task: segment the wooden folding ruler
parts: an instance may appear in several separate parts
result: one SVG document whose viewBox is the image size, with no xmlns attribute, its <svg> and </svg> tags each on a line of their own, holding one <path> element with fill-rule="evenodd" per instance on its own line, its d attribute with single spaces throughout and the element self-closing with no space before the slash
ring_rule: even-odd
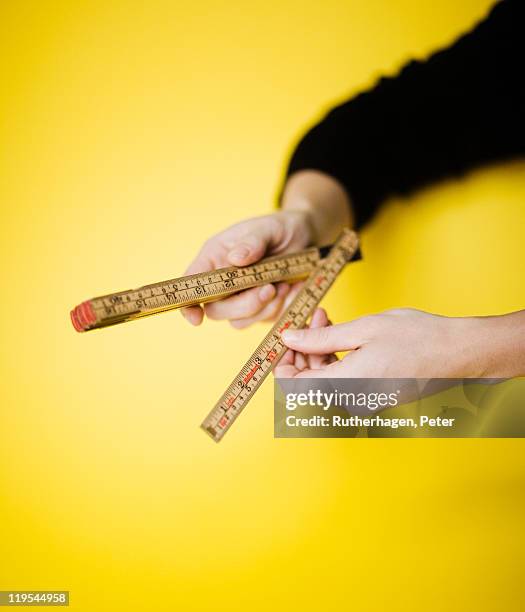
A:
<svg viewBox="0 0 525 612">
<path fill-rule="evenodd" d="M 306 283 L 234 379 L 201 426 L 215 441 L 219 441 L 287 350 L 279 335 L 286 328 L 298 329 L 303 327 L 348 261 L 359 258 L 359 242 L 356 232 L 345 229 L 332 247 L 312 248 L 296 253 L 272 256 L 247 267 L 230 267 L 170 280 L 87 300 L 71 310 L 71 320 L 76 330 L 81 332 L 104 327 L 183 307 L 220 299 L 248 288 L 276 282 L 291 282 L 307 278 Z"/>
<path fill-rule="evenodd" d="M 77 331 L 82 332 L 121 323 L 183 307 L 220 299 L 242 290 L 266 284 L 286 281 L 291 282 L 307 278 L 320 260 L 330 249 L 330 247 L 317 248 L 313 247 L 297 253 L 272 256 L 245 267 L 229 267 L 169 280 L 148 285 L 135 289 L 118 292 L 90 299 L 75 307 L 70 313 L 72 322 Z"/>
<path fill-rule="evenodd" d="M 228 387 L 215 406 L 200 426 L 218 443 L 225 434 L 287 350 L 281 338 L 282 331 L 288 328 L 299 329 L 303 327 L 346 264 L 358 253 L 358 238 L 355 232 L 345 229 L 332 247 L 326 258 L 320 261 L 298 294 L 257 348 Z"/>
</svg>

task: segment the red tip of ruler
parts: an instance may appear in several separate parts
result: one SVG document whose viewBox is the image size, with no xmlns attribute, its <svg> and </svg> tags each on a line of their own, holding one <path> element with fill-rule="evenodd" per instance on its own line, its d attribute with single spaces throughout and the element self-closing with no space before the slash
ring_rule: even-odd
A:
<svg viewBox="0 0 525 612">
<path fill-rule="evenodd" d="M 72 323 L 74 327 L 77 332 L 83 332 L 84 330 L 77 318 L 76 312 L 76 308 L 70 312 L 70 314 Z"/>
<path fill-rule="evenodd" d="M 86 331 L 90 326 L 96 322 L 96 317 L 91 304 L 90 301 L 86 301 L 74 308 L 70 314 L 72 323 L 76 331 L 81 332 Z"/>
</svg>

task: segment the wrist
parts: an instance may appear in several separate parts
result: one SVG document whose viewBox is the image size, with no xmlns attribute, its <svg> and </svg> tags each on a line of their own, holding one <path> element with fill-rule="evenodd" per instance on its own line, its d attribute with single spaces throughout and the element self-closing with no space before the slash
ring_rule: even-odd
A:
<svg viewBox="0 0 525 612">
<path fill-rule="evenodd" d="M 301 236 L 300 241 L 304 246 L 319 245 L 318 238 L 315 226 L 315 222 L 310 211 L 306 208 L 287 208 L 274 213 L 279 217 L 284 220 L 284 226 L 291 230 L 292 235 Z"/>
<path fill-rule="evenodd" d="M 456 329 L 461 336 L 460 348 L 458 352 L 460 370 L 464 377 L 482 378 L 486 377 L 501 378 L 520 376 L 525 375 L 525 311 L 506 315 L 483 317 L 469 317 L 456 319 Z"/>
<path fill-rule="evenodd" d="M 291 211 L 302 214 L 305 221 L 308 225 L 313 244 L 323 246 L 333 242 L 344 227 L 350 227 L 352 223 L 351 205 L 345 190 L 334 178 L 317 171 L 309 170 L 296 173 L 289 178 L 284 189 L 282 200 L 282 207 L 284 211 Z"/>
</svg>

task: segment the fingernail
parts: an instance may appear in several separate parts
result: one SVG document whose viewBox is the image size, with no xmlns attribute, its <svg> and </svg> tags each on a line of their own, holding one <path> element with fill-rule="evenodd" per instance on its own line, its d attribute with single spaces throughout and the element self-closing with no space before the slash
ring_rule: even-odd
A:
<svg viewBox="0 0 525 612">
<path fill-rule="evenodd" d="M 244 246 L 238 246 L 233 249 L 230 253 L 230 258 L 239 259 L 239 260 L 244 259 L 248 256 L 250 252 L 248 248 Z"/>
<path fill-rule="evenodd" d="M 283 331 L 281 335 L 283 340 L 288 341 L 296 341 L 300 339 L 301 333 L 300 331 L 287 329 Z"/>
<path fill-rule="evenodd" d="M 268 301 L 273 297 L 275 293 L 275 289 L 273 285 L 265 285 L 260 289 L 259 294 L 259 298 L 263 301 Z"/>
</svg>

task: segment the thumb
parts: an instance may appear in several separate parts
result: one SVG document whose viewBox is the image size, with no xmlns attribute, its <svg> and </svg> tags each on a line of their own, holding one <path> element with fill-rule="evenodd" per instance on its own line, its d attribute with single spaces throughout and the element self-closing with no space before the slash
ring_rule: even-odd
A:
<svg viewBox="0 0 525 612">
<path fill-rule="evenodd" d="M 228 259 L 232 265 L 241 266 L 248 265 L 257 261 L 265 255 L 267 248 L 268 241 L 262 237 L 257 235 L 248 235 L 243 238 L 232 248 L 228 254 Z"/>
<path fill-rule="evenodd" d="M 284 343 L 288 348 L 304 353 L 321 355 L 359 348 L 364 340 L 362 326 L 359 320 L 336 325 L 313 329 L 293 330 L 288 329 L 283 331 L 281 335 Z"/>
</svg>

